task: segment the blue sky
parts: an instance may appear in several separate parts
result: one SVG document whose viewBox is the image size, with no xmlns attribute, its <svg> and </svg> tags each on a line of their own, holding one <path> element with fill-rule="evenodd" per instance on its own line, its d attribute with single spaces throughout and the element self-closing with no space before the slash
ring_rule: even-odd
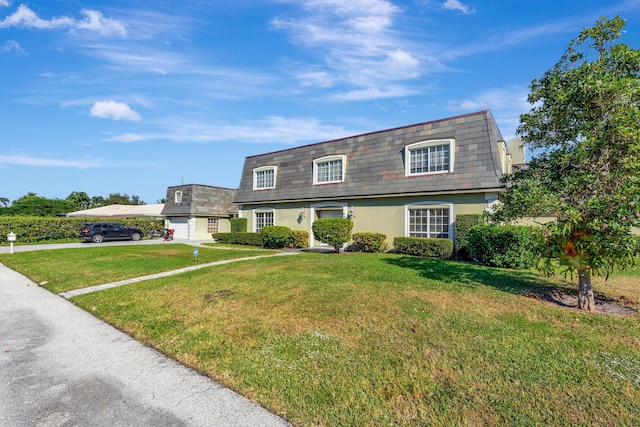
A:
<svg viewBox="0 0 640 427">
<path fill-rule="evenodd" d="M 13 200 L 31 191 L 48 198 L 65 198 L 74 190 L 105 197 L 110 193 L 136 194 L 149 204 L 165 196 L 167 186 L 192 183 L 237 188 L 245 156 L 488 109 L 492 111 L 505 138 L 514 137 L 520 114 L 529 110 L 526 101 L 529 82 L 551 67 L 561 56 L 569 41 L 600 17 L 619 15 L 628 20 L 624 42 L 635 48 L 640 46 L 640 0 L 582 1 L 374 0 L 116 0 L 106 1 L 54 0 L 28 1 L 0 0 L 0 196 Z"/>
</svg>

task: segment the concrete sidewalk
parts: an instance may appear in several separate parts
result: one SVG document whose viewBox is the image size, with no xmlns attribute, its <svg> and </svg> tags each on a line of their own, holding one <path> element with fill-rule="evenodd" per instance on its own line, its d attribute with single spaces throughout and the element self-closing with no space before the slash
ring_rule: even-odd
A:
<svg viewBox="0 0 640 427">
<path fill-rule="evenodd" d="M 287 426 L 285 421 L 230 390 L 143 345 L 58 296 L 41 288 L 22 275 L 0 264 L 0 391 L 0 426 L 257 426 Z"/>
</svg>

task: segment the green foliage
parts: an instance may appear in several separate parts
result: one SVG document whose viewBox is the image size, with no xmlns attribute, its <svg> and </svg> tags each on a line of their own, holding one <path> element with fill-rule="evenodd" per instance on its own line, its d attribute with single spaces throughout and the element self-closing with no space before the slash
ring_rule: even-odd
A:
<svg viewBox="0 0 640 427">
<path fill-rule="evenodd" d="M 464 259 L 469 258 L 468 243 L 468 232 L 473 226 L 481 224 L 484 222 L 484 218 L 482 214 L 461 214 L 456 216 L 455 227 L 455 248 L 457 257 Z"/>
<path fill-rule="evenodd" d="M 211 235 L 217 242 L 225 244 L 235 244 L 255 246 L 263 247 L 263 237 L 261 233 L 241 232 L 243 233 L 215 233 Z"/>
<path fill-rule="evenodd" d="M 145 236 L 150 229 L 159 229 L 164 227 L 164 221 L 145 218 L 129 219 L 99 218 L 70 218 L 48 217 L 26 216 L 16 216 L 4 217 L 0 216 L 0 242 L 6 242 L 6 235 L 11 232 L 17 234 L 17 243 L 35 243 L 78 238 L 80 227 L 87 222 L 117 222 L 130 227 L 140 228 Z"/>
<path fill-rule="evenodd" d="M 247 231 L 247 219 L 245 218 L 231 218 L 230 220 L 231 232 L 234 233 L 243 233 Z"/>
<path fill-rule="evenodd" d="M 307 248 L 309 245 L 309 233 L 304 230 L 291 230 L 289 238 L 288 246 L 292 248 Z"/>
<path fill-rule="evenodd" d="M 400 237 L 396 237 L 394 240 L 394 246 L 397 253 L 423 257 L 447 259 L 451 258 L 453 255 L 454 247 L 452 239 L 434 238 Z"/>
<path fill-rule="evenodd" d="M 270 226 L 265 226 L 261 228 L 260 232 L 263 238 L 263 244 L 265 248 L 276 249 L 280 249 L 289 246 L 291 234 L 291 228 L 284 226 L 277 226 L 274 225 Z"/>
<path fill-rule="evenodd" d="M 617 17 L 611 19 L 601 18 L 593 27 L 584 29 L 570 44 L 557 64 L 531 83 L 528 100 L 533 108 L 522 116 L 518 132 L 529 147 L 540 154 L 526 168 L 506 177 L 507 191 L 502 209 L 496 210 L 495 221 L 508 221 L 527 216 L 556 215 L 557 224 L 548 226 L 541 241 L 546 248 L 542 253 L 547 259 L 546 266 L 554 262 L 569 266 L 580 276 L 580 294 L 588 303 L 586 308 L 579 299 L 579 307 L 592 309 L 593 301 L 590 279 L 592 275 L 606 277 L 616 269 L 628 266 L 631 259 L 625 249 L 632 246 L 630 229 L 640 226 L 640 106 L 640 51 L 618 42 L 625 25 L 623 18 Z"/>
<path fill-rule="evenodd" d="M 467 235 L 469 255 L 480 263 L 490 266 L 515 269 L 527 269 L 533 267 L 536 263 L 539 246 L 540 231 L 537 227 L 527 226 L 514 226 L 510 225 L 502 226 L 491 224 L 472 226 Z"/>
<path fill-rule="evenodd" d="M 315 239 L 334 247 L 337 253 L 343 245 L 345 243 L 349 241 L 351 237 L 351 231 L 353 227 L 353 223 L 350 219 L 344 218 L 322 218 L 314 221 L 312 225 L 312 229 Z"/>
<path fill-rule="evenodd" d="M 11 206 L 0 209 L 0 216 L 26 216 L 53 217 L 73 211 L 73 207 L 67 200 L 53 199 L 49 199 L 30 192 L 12 202 Z"/>
<path fill-rule="evenodd" d="M 366 232 L 354 233 L 352 237 L 353 242 L 353 246 L 355 250 L 365 252 L 384 252 L 387 248 L 386 235 L 380 233 Z"/>
</svg>

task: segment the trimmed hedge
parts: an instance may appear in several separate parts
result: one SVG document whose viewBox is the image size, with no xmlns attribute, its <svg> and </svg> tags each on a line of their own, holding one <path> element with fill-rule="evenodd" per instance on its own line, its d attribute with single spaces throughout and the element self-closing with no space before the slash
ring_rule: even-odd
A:
<svg viewBox="0 0 640 427">
<path fill-rule="evenodd" d="M 483 214 L 461 214 L 456 216 L 455 227 L 455 246 L 456 256 L 463 259 L 470 259 L 468 247 L 468 231 L 474 226 L 479 225 L 484 223 Z"/>
<path fill-rule="evenodd" d="M 452 258 L 453 256 L 454 245 L 452 239 L 436 238 L 399 237 L 395 237 L 394 240 L 395 251 L 402 254 L 424 257 L 447 259 Z"/>
<path fill-rule="evenodd" d="M 351 238 L 351 231 L 353 227 L 353 223 L 350 219 L 344 218 L 322 218 L 314 221 L 312 225 L 312 229 L 315 239 L 334 247 L 335 251 L 339 252 L 344 243 L 348 242 Z"/>
<path fill-rule="evenodd" d="M 290 227 L 282 226 L 278 226 L 272 225 L 270 226 L 263 226 L 260 231 L 262 235 L 263 239 L 263 243 L 265 248 L 277 249 L 281 249 L 288 246 L 290 241 L 291 231 Z"/>
<path fill-rule="evenodd" d="M 213 233 L 211 237 L 217 241 L 217 242 L 225 244 L 237 244 L 253 246 L 263 246 L 263 237 L 261 233 L 242 232 L 244 233 Z"/>
<path fill-rule="evenodd" d="M 289 242 L 288 247 L 293 248 L 307 248 L 309 245 L 309 233 L 304 230 L 291 230 L 289 238 Z"/>
<path fill-rule="evenodd" d="M 499 225 L 486 224 L 474 226 L 470 229 L 468 235 L 468 241 L 469 255 L 475 260 L 485 265 L 504 268 L 517 269 L 529 269 L 535 265 L 538 251 L 538 241 L 537 234 L 540 230 L 536 227 L 529 226 Z"/>
<path fill-rule="evenodd" d="M 368 232 L 359 232 L 352 235 L 353 245 L 353 249 L 357 251 L 368 252 L 384 252 L 387 248 L 386 235 L 380 233 Z"/>
<path fill-rule="evenodd" d="M 242 233 L 247 232 L 247 218 L 231 218 L 230 221 L 230 229 L 232 233 Z"/>
<path fill-rule="evenodd" d="M 55 217 L 23 216 L 0 216 L 0 243 L 7 243 L 6 235 L 11 232 L 15 233 L 17 237 L 17 243 L 35 243 L 60 240 L 73 239 L 78 239 L 79 231 L 82 225 L 89 222 L 113 222 L 120 223 L 129 227 L 140 228 L 143 232 L 145 237 L 151 229 L 164 229 L 164 220 L 159 220 L 147 218 L 134 218 L 130 219 L 116 218 L 77 218 Z"/>
</svg>

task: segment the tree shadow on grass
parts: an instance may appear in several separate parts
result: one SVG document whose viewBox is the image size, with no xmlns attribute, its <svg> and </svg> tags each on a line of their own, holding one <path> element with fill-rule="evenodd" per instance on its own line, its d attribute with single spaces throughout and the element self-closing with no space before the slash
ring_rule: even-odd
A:
<svg viewBox="0 0 640 427">
<path fill-rule="evenodd" d="M 459 287 L 473 288 L 480 285 L 492 287 L 500 291 L 545 301 L 564 308 L 577 309 L 577 288 L 568 283 L 564 284 L 534 273 L 530 271 L 512 270 L 488 267 L 469 262 L 405 256 L 398 258 L 387 258 L 384 262 L 403 268 L 413 269 L 419 273 L 422 277 Z M 633 314 L 637 312 L 636 308 L 630 307 L 628 302 L 622 299 L 614 299 L 601 295 L 596 295 L 596 312 L 615 314 Z"/>
<path fill-rule="evenodd" d="M 479 285 L 489 286 L 501 291 L 521 295 L 544 292 L 575 292 L 575 289 L 555 283 L 547 278 L 528 271 L 512 270 L 486 267 L 470 262 L 445 260 L 406 256 L 398 258 L 391 258 L 384 260 L 390 264 L 402 268 L 414 269 L 423 277 L 448 284 L 456 284 L 461 287 L 475 287 Z"/>
</svg>

